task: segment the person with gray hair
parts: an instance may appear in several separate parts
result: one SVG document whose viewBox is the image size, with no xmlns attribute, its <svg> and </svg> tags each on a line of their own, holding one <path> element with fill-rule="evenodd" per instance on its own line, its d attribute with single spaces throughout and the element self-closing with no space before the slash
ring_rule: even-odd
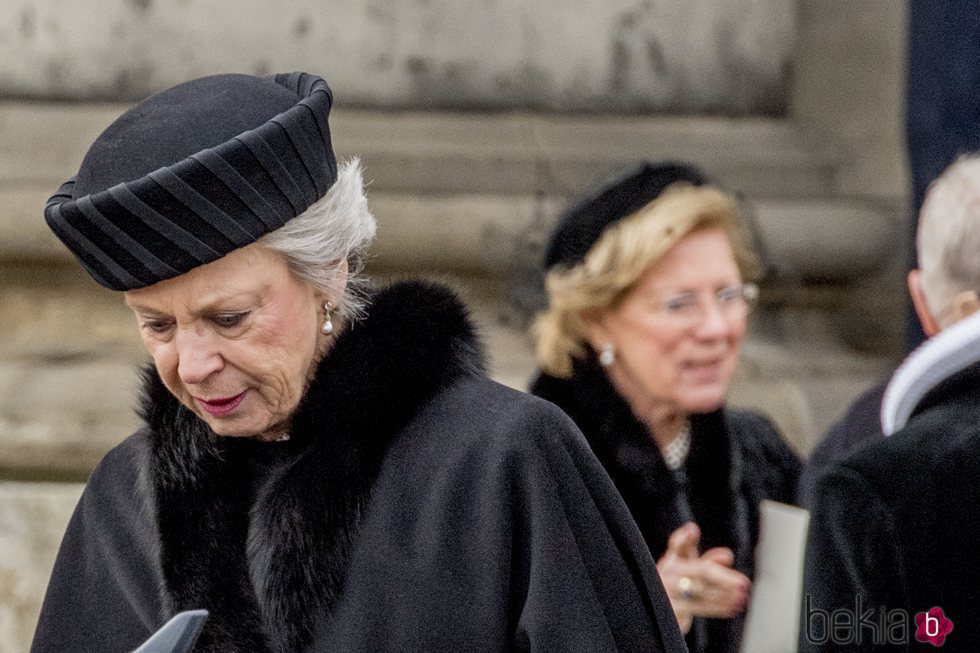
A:
<svg viewBox="0 0 980 653">
<path fill-rule="evenodd" d="M 980 157 L 973 155 L 954 162 L 930 186 L 918 221 L 919 268 L 908 274 L 909 292 L 928 339 L 905 360 L 888 383 L 882 402 L 881 421 L 886 440 L 867 446 L 820 474 L 814 490 L 806 561 L 800 639 L 802 652 L 908 650 L 927 642 L 946 651 L 974 651 L 980 639 L 980 520 L 977 516 L 980 492 L 980 297 Z"/>
<path fill-rule="evenodd" d="M 203 652 L 604 650 L 681 652 L 685 647 L 653 561 L 614 486 L 571 421 L 554 406 L 488 380 L 474 325 L 458 296 L 444 285 L 408 280 L 378 290 L 368 285 L 361 268 L 376 230 L 357 159 L 337 164 L 327 123 L 333 97 L 324 79 L 304 73 L 269 76 L 219 75 L 193 80 L 154 95 L 125 112 L 94 141 L 75 176 L 60 188 L 44 209 L 46 222 L 97 282 L 119 292 L 132 310 L 152 363 L 144 368 L 140 429 L 107 454 L 90 478 L 63 539 L 31 650 L 85 653 L 132 650 L 175 615 L 207 619 L 197 639 L 182 637 L 182 649 Z M 166 627 L 138 650 L 150 650 L 171 631 Z"/>
</svg>

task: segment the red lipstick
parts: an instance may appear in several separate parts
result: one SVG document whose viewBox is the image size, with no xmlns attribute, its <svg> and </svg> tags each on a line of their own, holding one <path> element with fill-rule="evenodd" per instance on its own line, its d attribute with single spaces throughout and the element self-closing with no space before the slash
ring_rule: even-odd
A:
<svg viewBox="0 0 980 653">
<path fill-rule="evenodd" d="M 218 398 L 207 400 L 195 397 L 195 399 L 204 411 L 213 416 L 223 416 L 232 412 L 241 402 L 244 398 L 248 390 L 232 397 Z"/>
</svg>

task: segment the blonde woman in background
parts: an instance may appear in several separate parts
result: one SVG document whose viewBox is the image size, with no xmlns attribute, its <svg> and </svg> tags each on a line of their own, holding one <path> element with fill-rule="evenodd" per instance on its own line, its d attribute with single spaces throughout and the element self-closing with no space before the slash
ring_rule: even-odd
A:
<svg viewBox="0 0 980 653">
<path fill-rule="evenodd" d="M 653 555 L 691 651 L 737 652 L 744 613 L 751 587 L 760 500 L 792 501 L 800 464 L 769 420 L 757 414 L 724 408 L 725 400 L 758 287 L 749 282 L 759 266 L 740 227 L 735 199 L 707 183 L 700 171 L 684 165 L 644 163 L 604 185 L 562 214 L 546 256 L 548 307 L 536 323 L 537 352 L 541 370 L 530 391 L 562 407 L 582 430 L 624 498 Z"/>
</svg>

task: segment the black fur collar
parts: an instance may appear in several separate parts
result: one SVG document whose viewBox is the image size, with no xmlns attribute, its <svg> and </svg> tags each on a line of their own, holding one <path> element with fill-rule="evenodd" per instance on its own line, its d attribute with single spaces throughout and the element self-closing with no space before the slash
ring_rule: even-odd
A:
<svg viewBox="0 0 980 653">
<path fill-rule="evenodd" d="M 322 362 L 294 418 L 291 441 L 273 444 L 219 437 L 169 393 L 153 370 L 146 372 L 142 413 L 151 431 L 151 456 L 145 469 L 160 533 L 165 605 L 172 611 L 204 607 L 212 612 L 195 651 L 301 651 L 308 644 L 317 621 L 311 616 L 328 614 L 342 589 L 355 531 L 386 450 L 402 428 L 425 402 L 454 379 L 483 371 L 483 357 L 465 307 L 451 290 L 428 282 L 401 282 L 373 295 L 368 317 L 345 330 Z"/>
<path fill-rule="evenodd" d="M 562 379 L 541 373 L 532 385 L 531 392 L 556 404 L 568 413 L 584 433 L 594 452 L 611 476 L 635 519 L 655 559 L 664 553 L 668 536 L 685 520 L 679 497 L 678 479 L 667 467 L 659 450 L 649 433 L 615 389 L 593 355 L 586 360 L 577 360 L 572 378 Z M 691 416 L 692 443 L 684 468 L 687 480 L 689 504 L 702 530 L 701 547 L 725 546 L 735 550 L 740 569 L 751 567 L 751 552 L 744 544 L 745 525 L 738 504 L 742 482 L 738 452 L 729 434 L 725 410 Z"/>
</svg>

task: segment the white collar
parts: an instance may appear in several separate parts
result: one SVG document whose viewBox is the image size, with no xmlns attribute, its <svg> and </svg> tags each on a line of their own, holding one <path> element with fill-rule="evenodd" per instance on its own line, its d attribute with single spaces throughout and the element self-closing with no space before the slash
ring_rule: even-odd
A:
<svg viewBox="0 0 980 653">
<path fill-rule="evenodd" d="M 975 363 L 980 362 L 980 311 L 958 321 L 926 341 L 910 354 L 892 376 L 883 397 L 881 412 L 881 422 L 884 434 L 888 436 L 903 428 L 918 404 L 927 393 L 942 381 Z"/>
</svg>

